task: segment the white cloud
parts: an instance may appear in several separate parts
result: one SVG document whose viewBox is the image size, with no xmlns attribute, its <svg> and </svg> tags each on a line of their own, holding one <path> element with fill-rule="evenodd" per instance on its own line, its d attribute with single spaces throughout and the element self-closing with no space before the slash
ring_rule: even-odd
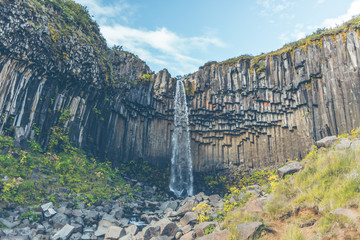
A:
<svg viewBox="0 0 360 240">
<path fill-rule="evenodd" d="M 279 40 L 283 43 L 281 44 L 289 43 L 293 41 L 296 41 L 305 37 L 306 37 L 306 33 L 304 30 L 304 26 L 301 24 L 297 24 L 295 27 L 294 31 L 290 32 L 288 32 L 284 33 L 279 36 Z"/>
<path fill-rule="evenodd" d="M 256 3 L 262 7 L 262 9 L 260 13 L 265 16 L 272 16 L 276 14 L 278 14 L 293 6 L 294 4 L 295 3 L 289 0 L 257 0 Z"/>
<path fill-rule="evenodd" d="M 113 20 L 117 21 L 121 20 L 125 22 L 129 22 L 128 21 L 129 16 L 133 15 L 137 7 L 129 5 L 125 0 L 120 0 L 115 3 L 109 1 L 101 0 L 75 0 L 75 2 L 85 6 L 89 9 L 90 14 L 94 16 L 97 21 L 100 25 L 108 23 Z"/>
<path fill-rule="evenodd" d="M 340 25 L 345 22 L 349 20 L 354 16 L 360 14 L 360 0 L 356 0 L 352 2 L 349 9 L 348 9 L 346 13 L 338 17 L 334 18 L 329 18 L 324 21 L 322 25 L 323 27 L 332 28 L 330 27 L 335 27 L 338 25 Z"/>
<path fill-rule="evenodd" d="M 182 75 L 196 70 L 204 61 L 196 58 L 190 57 L 190 53 L 194 51 L 206 51 L 211 47 L 224 47 L 224 43 L 217 38 L 213 37 L 192 37 L 188 38 L 179 36 L 175 33 L 163 27 L 155 30 L 141 30 L 128 27 L 119 24 L 111 26 L 101 26 L 101 32 L 107 40 L 110 45 L 116 44 L 124 46 L 125 49 L 138 54 L 140 58 L 150 63 L 155 63 L 161 65 L 167 65 L 169 70 Z"/>
</svg>

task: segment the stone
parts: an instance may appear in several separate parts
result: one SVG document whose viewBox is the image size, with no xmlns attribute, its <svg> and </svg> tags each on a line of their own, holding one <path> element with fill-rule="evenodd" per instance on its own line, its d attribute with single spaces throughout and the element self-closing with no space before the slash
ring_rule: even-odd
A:
<svg viewBox="0 0 360 240">
<path fill-rule="evenodd" d="M 98 225 L 98 227 L 94 234 L 95 234 L 96 237 L 101 237 L 105 235 L 107 231 L 107 230 L 110 226 L 114 226 L 114 224 L 106 220 L 101 220 Z"/>
<path fill-rule="evenodd" d="M 72 215 L 76 217 L 83 217 L 84 216 L 84 212 L 83 214 L 82 210 L 78 209 L 74 209 L 73 211 L 72 209 Z"/>
<path fill-rule="evenodd" d="M 263 225 L 263 223 L 261 222 L 248 222 L 246 223 L 238 224 L 235 228 L 236 232 L 238 233 L 241 240 L 244 240 L 253 239 L 255 235 L 256 235 Z"/>
<path fill-rule="evenodd" d="M 353 141 L 351 145 L 351 149 L 354 151 L 359 151 L 360 145 L 360 140 L 357 140 Z"/>
<path fill-rule="evenodd" d="M 186 226 L 188 224 L 193 224 L 197 222 L 197 214 L 194 212 L 188 212 L 183 216 L 185 217 L 181 218 L 180 223 L 182 226 Z"/>
<path fill-rule="evenodd" d="M 192 226 L 191 225 L 187 225 L 183 227 L 182 226 L 181 230 L 183 233 L 184 234 L 185 234 L 191 231 L 192 230 Z"/>
<path fill-rule="evenodd" d="M 84 212 L 84 217 L 83 219 L 85 224 L 87 225 L 91 225 L 95 223 L 97 223 L 97 221 L 99 218 L 99 213 L 96 211 L 92 210 L 88 210 Z"/>
<path fill-rule="evenodd" d="M 142 235 L 144 240 L 149 240 L 153 237 L 156 237 L 160 235 L 160 226 L 153 226 L 149 225 L 151 226 L 147 226 L 142 230 L 141 234 L 142 232 L 141 236 Z"/>
<path fill-rule="evenodd" d="M 2 240 L 30 240 L 29 236 L 5 236 L 0 239 Z"/>
<path fill-rule="evenodd" d="M 77 240 L 81 239 L 82 235 L 80 232 L 76 232 L 78 233 L 73 233 L 70 237 L 69 239 L 72 240 Z"/>
<path fill-rule="evenodd" d="M 160 210 L 165 211 L 165 210 L 170 208 L 170 209 L 174 211 L 176 210 L 178 206 L 178 202 L 176 201 L 167 201 L 163 203 L 160 206 Z"/>
<path fill-rule="evenodd" d="M 292 162 L 278 169 L 278 175 L 282 178 L 286 176 L 287 175 L 292 174 L 299 171 L 304 167 L 302 163 L 296 162 Z"/>
<path fill-rule="evenodd" d="M 183 205 L 176 211 L 176 215 L 179 216 L 183 216 L 185 213 L 190 212 L 191 212 L 193 208 L 197 206 L 197 203 L 195 201 L 191 200 L 187 201 L 186 201 L 184 205 Z"/>
<path fill-rule="evenodd" d="M 126 235 L 126 233 L 124 229 L 120 227 L 116 226 L 109 226 L 107 230 L 105 236 L 105 240 L 116 240 Z"/>
<path fill-rule="evenodd" d="M 343 208 L 338 208 L 331 211 L 330 214 L 344 216 L 354 221 L 355 222 L 360 221 L 360 213 L 353 209 Z M 360 222 L 359 223 L 360 225 Z"/>
<path fill-rule="evenodd" d="M 195 240 L 195 235 L 196 237 L 195 232 L 191 231 L 192 232 L 189 232 L 180 237 L 180 240 Z"/>
<path fill-rule="evenodd" d="M 341 150 L 350 148 L 350 147 L 352 143 L 349 139 L 345 138 L 340 138 L 338 143 L 335 146 L 335 150 Z"/>
<path fill-rule="evenodd" d="M 19 225 L 20 225 L 20 221 L 11 222 L 3 218 L 0 218 L 0 222 L 5 226 L 8 228 L 13 228 Z"/>
<path fill-rule="evenodd" d="M 61 228 L 67 224 L 69 223 L 69 219 L 65 214 L 61 213 L 58 213 L 52 217 L 50 221 L 54 226 L 56 228 Z"/>
<path fill-rule="evenodd" d="M 165 218 L 157 222 L 156 225 L 160 227 L 160 235 L 165 236 L 167 236 L 174 237 L 176 233 L 179 229 L 176 223 L 172 222 L 168 219 Z"/>
<path fill-rule="evenodd" d="M 57 213 L 53 208 L 49 208 L 44 212 L 44 216 L 48 218 L 52 217 L 53 216 Z"/>
<path fill-rule="evenodd" d="M 51 238 L 54 240 L 60 239 L 63 240 L 68 239 L 73 232 L 74 231 L 74 227 L 68 224 L 67 224 Z"/>
<path fill-rule="evenodd" d="M 127 235 L 131 235 L 130 234 L 134 236 L 138 233 L 138 227 L 135 225 L 131 225 L 126 228 L 125 229 Z"/>
<path fill-rule="evenodd" d="M 328 136 L 316 142 L 316 146 L 319 148 L 324 147 L 324 148 L 328 148 L 332 146 L 332 145 L 338 141 L 338 140 L 337 136 Z"/>
<path fill-rule="evenodd" d="M 217 232 L 214 232 L 210 234 L 202 236 L 203 237 L 201 237 L 195 239 L 202 240 L 223 240 L 228 239 L 228 238 L 231 234 L 229 230 L 227 229 Z"/>
<path fill-rule="evenodd" d="M 53 208 L 54 207 L 52 202 L 51 202 L 41 205 L 41 208 L 43 212 L 47 211 L 49 208 Z"/>
<path fill-rule="evenodd" d="M 123 218 L 124 212 L 123 208 L 117 208 L 114 212 L 114 214 L 113 214 L 116 219 L 119 220 Z"/>
<path fill-rule="evenodd" d="M 205 234 L 206 229 L 211 226 L 215 228 L 218 224 L 217 222 L 203 222 L 199 224 L 194 227 L 194 231 L 196 235 L 197 238 L 204 236 Z"/>
<path fill-rule="evenodd" d="M 181 232 L 177 232 L 175 236 L 175 239 L 180 239 L 183 234 Z"/>
</svg>

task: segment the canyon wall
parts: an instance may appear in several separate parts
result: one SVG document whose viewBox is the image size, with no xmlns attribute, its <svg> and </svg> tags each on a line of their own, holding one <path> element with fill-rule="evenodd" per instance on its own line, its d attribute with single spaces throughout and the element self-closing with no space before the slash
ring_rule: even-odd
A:
<svg viewBox="0 0 360 240">
<path fill-rule="evenodd" d="M 314 142 L 326 136 L 340 134 L 360 126 L 360 80 L 359 76 L 360 44 L 358 31 L 350 31 L 334 36 L 323 37 L 315 41 L 310 41 L 295 49 L 287 51 L 280 51 L 268 54 L 262 59 L 257 58 L 229 61 L 222 63 L 211 62 L 200 68 L 198 72 L 184 78 L 190 97 L 190 118 L 192 133 L 192 148 L 194 164 L 196 171 L 226 168 L 233 166 L 244 168 L 259 168 L 281 163 L 288 159 L 299 159 L 305 156 Z"/>
<path fill-rule="evenodd" d="M 112 161 L 115 165 L 133 160 L 140 163 L 146 161 L 158 166 L 167 166 L 171 158 L 171 138 L 173 126 L 173 103 L 176 81 L 166 70 L 154 74 L 145 63 L 131 53 L 108 49 L 95 23 L 79 24 L 58 18 L 64 15 L 64 9 L 50 5 L 41 10 L 29 1 L 0 1 L 0 134 L 14 135 L 18 140 L 35 139 L 46 149 L 54 126 L 61 124 L 60 116 L 69 111 L 70 117 L 63 126 L 73 144 L 84 149 L 91 154 Z M 194 169 L 198 172 L 210 171 L 229 168 L 259 168 L 281 163 L 288 159 L 302 158 L 315 141 L 325 136 L 343 133 L 360 126 L 360 80 L 358 63 L 360 56 L 358 31 L 350 30 L 345 33 L 334 36 L 326 36 L 293 49 L 270 53 L 260 58 L 244 58 L 221 63 L 211 62 L 206 64 L 195 73 L 182 78 L 187 89 Z M 84 13 L 79 9 L 78 16 Z"/>
</svg>

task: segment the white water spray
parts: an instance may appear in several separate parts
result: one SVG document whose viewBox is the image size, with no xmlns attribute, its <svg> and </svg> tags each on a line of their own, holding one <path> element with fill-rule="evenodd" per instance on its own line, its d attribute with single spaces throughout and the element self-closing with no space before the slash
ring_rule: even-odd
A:
<svg viewBox="0 0 360 240">
<path fill-rule="evenodd" d="M 172 157 L 171 162 L 170 189 L 177 197 L 184 196 L 189 196 L 193 195 L 193 179 L 192 164 L 190 142 L 189 126 L 188 114 L 188 110 L 184 85 L 182 81 L 178 79 L 176 87 L 175 102 L 174 127 L 174 131 L 172 137 Z"/>
</svg>

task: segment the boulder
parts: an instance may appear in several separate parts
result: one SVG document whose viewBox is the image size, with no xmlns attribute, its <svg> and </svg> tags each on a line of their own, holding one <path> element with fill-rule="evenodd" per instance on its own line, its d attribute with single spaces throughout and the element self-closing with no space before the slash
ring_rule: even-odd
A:
<svg viewBox="0 0 360 240">
<path fill-rule="evenodd" d="M 202 236 L 202 237 L 197 238 L 195 239 L 202 240 L 224 240 L 228 238 L 231 234 L 229 230 L 226 229 L 218 232 L 214 232 L 210 234 Z"/>
<path fill-rule="evenodd" d="M 190 212 L 191 212 L 193 208 L 197 206 L 197 203 L 196 202 L 192 200 L 189 200 L 185 202 L 184 205 L 183 205 L 176 211 L 176 215 L 179 216 L 183 216 L 185 213 Z"/>
<path fill-rule="evenodd" d="M 125 228 L 126 234 L 128 235 L 130 234 L 134 236 L 136 235 L 138 231 L 138 227 L 135 225 L 130 225 L 129 227 Z"/>
<path fill-rule="evenodd" d="M 167 236 L 174 237 L 176 233 L 179 229 L 177 225 L 173 222 L 172 222 L 168 219 L 165 218 L 157 222 L 156 225 L 160 227 L 160 235 L 163 236 Z"/>
<path fill-rule="evenodd" d="M 360 146 L 360 140 L 356 140 L 352 142 L 351 147 L 352 150 L 355 151 L 359 150 Z"/>
<path fill-rule="evenodd" d="M 64 240 L 68 239 L 73 232 L 74 231 L 74 227 L 68 224 L 67 224 L 51 238 L 54 240 L 55 240 L 59 239 Z"/>
<path fill-rule="evenodd" d="M 316 146 L 319 148 L 324 147 L 324 148 L 328 148 L 332 146 L 332 145 L 338 141 L 338 140 L 337 136 L 328 136 L 316 142 Z"/>
<path fill-rule="evenodd" d="M 360 213 L 353 209 L 343 208 L 338 208 L 336 209 L 331 211 L 330 214 L 337 215 L 345 216 L 350 219 L 354 221 L 355 222 L 360 221 Z"/>
<path fill-rule="evenodd" d="M 20 221 L 11 222 L 6 219 L 2 218 L 0 218 L 0 222 L 6 227 L 9 228 L 13 228 L 19 225 L 20 223 Z"/>
<path fill-rule="evenodd" d="M 144 239 L 142 240 L 149 240 L 153 237 L 156 237 L 160 235 L 160 226 L 155 226 L 149 225 L 151 226 L 146 226 L 142 231 L 142 232 L 137 235 L 139 237 Z"/>
<path fill-rule="evenodd" d="M 50 223 L 52 223 L 55 228 L 59 228 L 59 229 L 63 227 L 67 224 L 69 223 L 69 219 L 65 214 L 61 213 L 58 213 L 52 217 L 50 221 Z"/>
<path fill-rule="evenodd" d="M 195 240 L 195 237 L 196 235 L 194 231 L 190 231 L 192 232 L 189 232 L 185 234 L 182 236 L 181 236 L 180 240 Z"/>
<path fill-rule="evenodd" d="M 204 236 L 205 234 L 206 229 L 211 226 L 215 228 L 216 224 L 217 225 L 219 224 L 216 222 L 203 222 L 199 224 L 194 227 L 194 232 L 196 233 L 196 237 L 198 238 Z"/>
<path fill-rule="evenodd" d="M 98 237 L 104 236 L 106 234 L 107 230 L 110 226 L 114 226 L 114 224 L 106 220 L 101 220 L 98 225 L 98 227 L 96 231 L 95 232 L 95 236 Z"/>
<path fill-rule="evenodd" d="M 340 138 L 339 141 L 339 143 L 335 145 L 335 150 L 341 150 L 350 148 L 350 147 L 352 143 L 349 139 L 345 138 Z"/>
<path fill-rule="evenodd" d="M 188 224 L 193 224 L 197 222 L 197 214 L 194 212 L 189 212 L 185 213 L 184 217 L 180 219 L 180 223 L 182 226 L 186 226 Z"/>
<path fill-rule="evenodd" d="M 174 211 L 176 210 L 178 206 L 178 202 L 176 201 L 169 201 L 165 202 L 160 205 L 160 209 L 161 211 L 165 211 L 165 210 L 170 208 L 171 209 Z"/>
<path fill-rule="evenodd" d="M 110 226 L 109 228 L 108 226 L 105 236 L 105 240 L 116 240 L 126 235 L 126 233 L 124 229 L 120 227 L 116 226 Z"/>
<path fill-rule="evenodd" d="M 278 175 L 282 178 L 289 174 L 292 174 L 299 171 L 304 167 L 302 163 L 296 162 L 292 162 L 278 169 Z"/>
<path fill-rule="evenodd" d="M 235 227 L 235 231 L 239 234 L 240 239 L 243 240 L 253 239 L 256 234 L 257 234 L 259 230 L 263 225 L 263 223 L 261 222 L 249 222 L 245 223 L 239 224 Z"/>
</svg>

